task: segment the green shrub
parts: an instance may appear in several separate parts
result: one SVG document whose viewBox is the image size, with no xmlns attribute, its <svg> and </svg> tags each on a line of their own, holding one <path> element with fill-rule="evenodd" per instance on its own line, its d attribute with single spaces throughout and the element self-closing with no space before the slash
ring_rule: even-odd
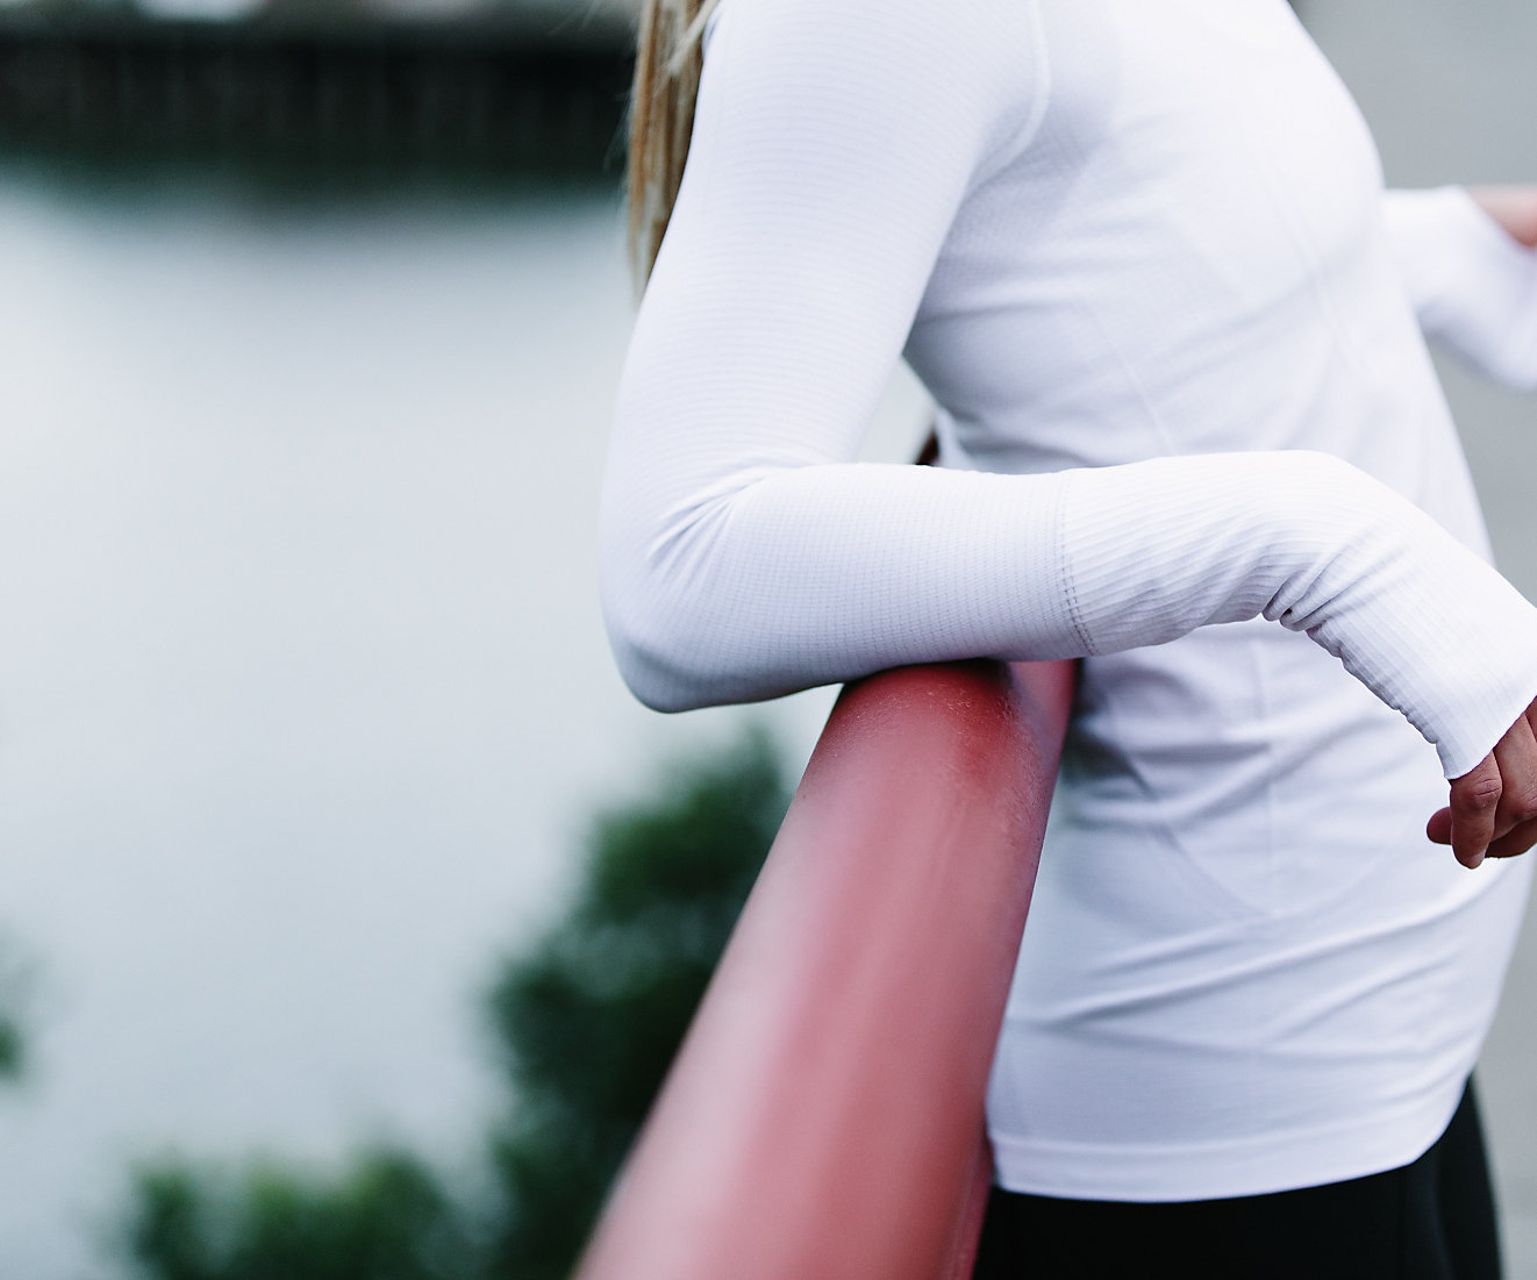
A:
<svg viewBox="0 0 1537 1280">
<path fill-rule="evenodd" d="M 234 1172 L 171 1157 L 135 1171 L 120 1241 L 137 1274 L 151 1280 L 560 1280 L 569 1274 L 610 1183 L 656 1093 L 787 808 L 789 795 L 774 742 L 761 723 L 751 723 L 731 748 L 663 763 L 653 799 L 605 809 L 590 824 L 576 899 L 544 932 L 500 961 L 485 1001 L 507 1099 L 488 1132 L 490 1202 L 448 1192 L 441 1178 L 413 1155 L 396 1149 L 365 1151 L 332 1174 L 303 1173 L 270 1159 Z"/>
</svg>

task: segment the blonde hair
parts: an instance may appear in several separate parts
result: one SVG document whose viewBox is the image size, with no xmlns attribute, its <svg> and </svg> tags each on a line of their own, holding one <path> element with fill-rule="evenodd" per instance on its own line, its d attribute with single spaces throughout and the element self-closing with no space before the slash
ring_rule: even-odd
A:
<svg viewBox="0 0 1537 1280">
<path fill-rule="evenodd" d="M 702 61 L 701 36 L 706 22 L 721 0 L 645 0 L 639 23 L 633 82 L 628 106 L 626 190 L 629 256 L 637 297 L 649 278 L 679 190 L 690 139 Z"/>
</svg>

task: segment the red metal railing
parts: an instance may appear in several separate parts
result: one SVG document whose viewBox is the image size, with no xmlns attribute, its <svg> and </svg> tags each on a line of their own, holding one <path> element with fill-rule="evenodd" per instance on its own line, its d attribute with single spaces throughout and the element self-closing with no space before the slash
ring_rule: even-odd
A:
<svg viewBox="0 0 1537 1280">
<path fill-rule="evenodd" d="M 969 1276 L 992 1166 L 983 1127 L 986 1084 L 1034 879 L 1072 691 L 1073 664 L 1013 664 L 978 660 L 889 670 L 844 686 L 670 1075 L 607 1202 L 577 1273 L 585 1280 L 959 1280 Z"/>
</svg>

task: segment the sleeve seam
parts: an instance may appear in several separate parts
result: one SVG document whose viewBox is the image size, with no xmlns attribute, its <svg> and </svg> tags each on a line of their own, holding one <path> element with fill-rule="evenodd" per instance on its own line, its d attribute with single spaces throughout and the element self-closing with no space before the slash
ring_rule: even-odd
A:
<svg viewBox="0 0 1537 1280">
<path fill-rule="evenodd" d="M 1073 482 L 1073 470 L 1062 472 L 1062 480 L 1053 517 L 1053 524 L 1056 558 L 1066 589 L 1068 615 L 1075 633 L 1086 656 L 1099 656 L 1099 651 L 1089 632 L 1077 588 L 1076 578 L 1071 563 L 1066 529 L 1069 495 Z"/>
</svg>

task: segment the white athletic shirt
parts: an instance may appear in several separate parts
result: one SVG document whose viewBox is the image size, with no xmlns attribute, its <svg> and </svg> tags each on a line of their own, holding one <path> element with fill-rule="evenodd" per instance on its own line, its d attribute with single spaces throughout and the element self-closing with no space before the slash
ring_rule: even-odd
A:
<svg viewBox="0 0 1537 1280">
<path fill-rule="evenodd" d="M 1537 263 L 1456 189 L 1386 195 L 1374 143 L 1351 98 L 1283 0 L 726 0 L 712 16 L 687 168 L 622 370 L 599 515 L 601 603 L 620 672 L 638 699 L 660 711 L 753 701 L 905 664 L 966 657 L 1085 658 L 1078 701 L 987 1104 L 1000 1184 L 1071 1197 L 1165 1200 L 1257 1193 L 1357 1176 L 1413 1160 L 1444 1127 L 1486 1033 L 1526 897 L 1530 857 L 1464 869 L 1424 835 L 1425 820 L 1537 695 L 1537 611 L 1493 569 L 1474 489 L 1417 321 L 1511 382 L 1537 382 Z M 855 461 L 874 408 L 903 356 L 938 402 L 939 466 Z"/>
</svg>

